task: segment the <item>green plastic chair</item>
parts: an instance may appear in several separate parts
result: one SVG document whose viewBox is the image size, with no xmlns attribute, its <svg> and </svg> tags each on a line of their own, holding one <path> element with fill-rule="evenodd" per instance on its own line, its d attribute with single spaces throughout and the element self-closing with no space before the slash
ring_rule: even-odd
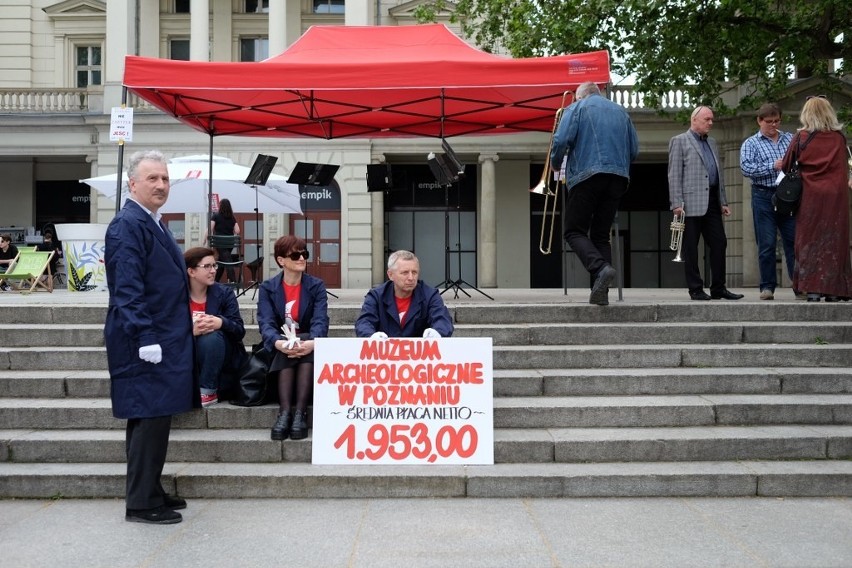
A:
<svg viewBox="0 0 852 568">
<path fill-rule="evenodd" d="M 6 272 L 0 275 L 0 285 L 4 282 L 9 284 L 11 290 L 29 293 L 39 289 L 43 289 L 49 292 L 53 292 L 53 277 L 50 271 L 50 261 L 54 251 L 39 251 L 19 250 L 18 256 L 14 262 L 10 264 Z"/>
</svg>

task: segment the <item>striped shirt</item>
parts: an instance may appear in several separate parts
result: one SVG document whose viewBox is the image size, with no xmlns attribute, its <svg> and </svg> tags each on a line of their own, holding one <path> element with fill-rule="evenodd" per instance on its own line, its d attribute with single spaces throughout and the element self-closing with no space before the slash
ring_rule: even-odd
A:
<svg viewBox="0 0 852 568">
<path fill-rule="evenodd" d="M 778 172 L 774 167 L 775 161 L 783 158 L 792 139 L 792 134 L 788 132 L 778 131 L 779 137 L 777 143 L 759 132 L 746 139 L 741 148 L 740 157 L 740 165 L 743 175 L 750 178 L 753 186 L 760 186 L 764 188 L 775 188 Z"/>
</svg>

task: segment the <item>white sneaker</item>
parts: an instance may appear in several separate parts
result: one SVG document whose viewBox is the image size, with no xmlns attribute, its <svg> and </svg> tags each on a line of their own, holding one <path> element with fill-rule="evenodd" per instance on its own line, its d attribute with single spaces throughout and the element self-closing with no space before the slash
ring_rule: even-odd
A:
<svg viewBox="0 0 852 568">
<path fill-rule="evenodd" d="M 773 290 L 765 289 L 760 292 L 760 299 L 763 300 L 773 300 L 774 298 L 774 294 Z"/>
</svg>

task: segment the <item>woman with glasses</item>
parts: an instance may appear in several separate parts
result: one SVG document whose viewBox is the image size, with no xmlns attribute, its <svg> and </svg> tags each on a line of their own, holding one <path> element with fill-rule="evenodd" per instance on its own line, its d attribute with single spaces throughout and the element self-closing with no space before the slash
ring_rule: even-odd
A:
<svg viewBox="0 0 852 568">
<path fill-rule="evenodd" d="M 312 399 L 314 338 L 327 337 L 329 326 L 326 288 L 323 281 L 305 273 L 309 254 L 305 240 L 292 235 L 279 237 L 274 246 L 274 257 L 281 270 L 279 274 L 263 282 L 259 288 L 257 315 L 260 331 L 265 348 L 275 354 L 269 370 L 277 379 L 279 402 L 279 414 L 271 430 L 271 439 L 277 440 L 306 438 L 308 433 L 307 409 Z"/>
<path fill-rule="evenodd" d="M 220 389 L 227 386 L 222 384 L 227 373 L 238 371 L 246 359 L 246 352 L 242 340 L 245 335 L 244 323 L 241 317 L 238 303 L 232 289 L 215 281 L 217 266 L 214 250 L 206 247 L 194 247 L 184 253 L 190 289 L 190 308 L 192 316 L 195 345 L 196 369 L 198 373 L 202 407 L 206 407 L 218 402 Z"/>
<path fill-rule="evenodd" d="M 849 299 L 852 295 L 852 265 L 849 252 L 849 201 L 846 138 L 835 111 L 829 101 L 823 95 L 807 98 L 800 114 L 801 127 L 791 142 L 782 162 L 782 170 L 787 172 L 797 159 L 803 185 L 802 197 L 796 215 L 795 252 L 793 288 L 807 293 L 808 302 L 818 302 L 823 296 L 828 303 Z"/>
</svg>

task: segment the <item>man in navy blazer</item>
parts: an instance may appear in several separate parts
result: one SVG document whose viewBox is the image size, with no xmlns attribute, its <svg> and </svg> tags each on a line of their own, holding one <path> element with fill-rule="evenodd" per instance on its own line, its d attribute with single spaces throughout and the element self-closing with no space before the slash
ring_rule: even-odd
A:
<svg viewBox="0 0 852 568">
<path fill-rule="evenodd" d="M 370 290 L 365 297 L 361 312 L 355 323 L 355 329 L 357 337 L 375 337 L 379 338 L 396 337 L 450 337 L 454 330 L 451 317 L 438 290 L 419 280 L 419 260 L 412 252 L 404 250 L 398 250 L 391 254 L 388 260 L 388 281 Z"/>
<path fill-rule="evenodd" d="M 731 215 L 725 192 L 723 171 L 720 164 L 715 140 L 708 136 L 713 124 L 713 111 L 709 107 L 699 106 L 692 112 L 690 130 L 672 138 L 669 143 L 668 178 L 671 210 L 677 215 L 685 214 L 685 228 L 681 245 L 687 286 L 691 300 L 725 299 L 730 300 L 742 299 L 743 295 L 730 292 L 726 287 L 725 260 L 727 242 L 722 217 Z M 710 296 L 705 292 L 698 264 L 698 241 L 702 235 L 709 249 L 711 279 Z"/>
<path fill-rule="evenodd" d="M 166 494 L 160 482 L 167 452 L 172 416 L 190 410 L 200 402 L 193 375 L 194 353 L 187 274 L 182 253 L 170 232 L 160 220 L 159 210 L 169 196 L 169 177 L 165 158 L 157 151 L 146 151 L 131 155 L 128 171 L 130 195 L 122 209 L 109 224 L 105 239 L 105 260 L 109 298 L 109 305 L 104 329 L 110 379 L 113 415 L 126 421 L 127 488 L 125 520 L 156 524 L 172 524 L 182 521 L 182 516 L 174 510 L 187 507 L 184 499 Z"/>
</svg>

